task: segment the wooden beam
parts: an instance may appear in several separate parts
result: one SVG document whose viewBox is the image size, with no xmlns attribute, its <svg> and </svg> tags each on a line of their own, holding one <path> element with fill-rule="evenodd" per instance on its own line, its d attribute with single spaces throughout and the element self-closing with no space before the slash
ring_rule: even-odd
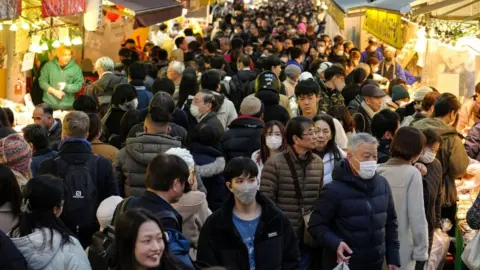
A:
<svg viewBox="0 0 480 270">
<path fill-rule="evenodd" d="M 413 10 L 412 14 L 413 16 L 414 17 L 425 14 L 425 13 L 429 13 L 435 10 L 449 6 L 455 4 L 459 2 L 459 0 L 444 0 L 444 1 L 423 7 Z"/>
<path fill-rule="evenodd" d="M 454 9 L 448 11 L 436 17 L 438 17 L 445 16 L 452 13 L 467 7 L 474 4 L 478 2 L 480 2 L 480 0 L 475 0 L 473 1 L 468 3 L 460 6 Z"/>
</svg>

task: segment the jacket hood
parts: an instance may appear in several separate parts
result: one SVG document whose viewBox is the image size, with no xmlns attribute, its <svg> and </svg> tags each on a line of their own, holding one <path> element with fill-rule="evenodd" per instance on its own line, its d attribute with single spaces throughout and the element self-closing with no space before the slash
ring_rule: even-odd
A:
<svg viewBox="0 0 480 270">
<path fill-rule="evenodd" d="M 414 123 L 413 126 L 420 129 L 432 129 L 434 130 L 441 136 L 457 135 L 458 134 L 455 128 L 447 125 L 440 120 L 436 118 L 425 118 Z"/>
<path fill-rule="evenodd" d="M 280 97 L 278 93 L 272 90 L 265 89 L 261 89 L 254 95 L 263 102 L 265 106 L 278 105 L 280 100 Z"/>
<path fill-rule="evenodd" d="M 261 119 L 249 116 L 241 116 L 233 120 L 229 126 L 230 129 L 237 128 L 264 128 L 264 123 Z"/>
<path fill-rule="evenodd" d="M 357 176 L 354 176 L 350 167 L 349 162 L 347 159 L 343 159 L 335 165 L 334 169 L 332 173 L 332 179 L 335 181 L 339 181 L 343 182 L 352 187 L 358 190 L 365 191 L 368 189 L 368 182 L 372 182 L 369 180 L 365 180 Z M 377 172 L 374 177 L 373 178 L 377 177 Z"/>
<path fill-rule="evenodd" d="M 189 193 L 183 194 L 179 201 L 171 205 L 182 215 L 184 221 L 188 219 L 195 214 L 199 212 L 202 205 L 202 204 L 206 202 L 206 194 L 200 191 L 190 191 Z"/>
<path fill-rule="evenodd" d="M 72 58 L 70 61 L 63 69 L 67 69 L 72 67 L 73 66 L 77 64 L 75 62 Z M 54 63 L 60 68 L 61 68 L 58 60 L 58 57 L 55 57 L 53 60 Z"/>
<path fill-rule="evenodd" d="M 251 70 L 239 70 L 237 73 L 239 80 L 245 83 L 245 82 L 249 82 L 255 80 L 257 76 L 256 72 L 255 72 Z"/>
<path fill-rule="evenodd" d="M 51 237 L 51 232 L 48 230 L 42 229 L 44 230 L 37 230 L 30 235 L 18 238 L 12 238 L 12 241 L 24 257 L 27 262 L 30 269 L 42 269 L 48 266 L 55 256 L 57 252 L 59 252 L 61 244 L 61 236 L 58 232 L 54 231 L 53 234 L 52 242 L 50 242 Z M 42 249 L 42 245 L 45 241 L 45 247 Z"/>
<path fill-rule="evenodd" d="M 202 165 L 198 165 L 197 164 L 196 169 L 202 178 L 206 178 L 221 174 L 224 170 L 226 163 L 225 158 L 223 157 L 217 157 L 213 162 L 208 164 Z"/>
<path fill-rule="evenodd" d="M 181 147 L 181 142 L 176 140 L 168 135 L 160 135 L 144 134 L 138 137 L 128 138 L 126 142 L 126 151 L 132 158 L 138 162 L 147 166 L 154 157 L 159 153 L 165 153 L 168 149 L 176 147 Z"/>
</svg>

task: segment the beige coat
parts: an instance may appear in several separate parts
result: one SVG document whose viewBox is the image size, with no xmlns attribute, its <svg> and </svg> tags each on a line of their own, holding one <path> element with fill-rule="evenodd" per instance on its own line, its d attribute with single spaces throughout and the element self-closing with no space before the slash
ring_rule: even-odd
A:
<svg viewBox="0 0 480 270">
<path fill-rule="evenodd" d="M 420 173 L 416 168 L 404 161 L 394 158 L 392 158 L 378 169 L 378 173 L 382 176 L 386 178 L 391 187 L 398 223 L 398 236 L 400 243 L 400 260 L 402 267 L 399 269 L 406 270 L 415 270 L 415 261 L 426 261 L 428 258 L 428 246 L 429 242 L 428 235 L 428 226 L 425 213 L 422 177 Z"/>
</svg>

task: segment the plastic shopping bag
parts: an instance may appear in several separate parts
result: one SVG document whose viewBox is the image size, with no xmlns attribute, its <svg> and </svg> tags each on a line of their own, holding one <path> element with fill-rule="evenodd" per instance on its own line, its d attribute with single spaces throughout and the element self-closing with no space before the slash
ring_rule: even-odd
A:
<svg viewBox="0 0 480 270">
<path fill-rule="evenodd" d="M 463 252 L 461 257 L 466 266 L 471 270 L 480 270 L 480 233 L 476 233 L 478 234 L 468 243 Z"/>
<path fill-rule="evenodd" d="M 349 268 L 347 264 L 343 262 L 341 263 L 340 263 L 332 270 L 349 270 Z"/>
<path fill-rule="evenodd" d="M 434 270 L 443 268 L 443 264 L 447 254 L 450 243 L 450 239 L 448 235 L 444 232 L 437 229 L 434 233 L 431 251 L 428 262 L 428 270 Z"/>
</svg>

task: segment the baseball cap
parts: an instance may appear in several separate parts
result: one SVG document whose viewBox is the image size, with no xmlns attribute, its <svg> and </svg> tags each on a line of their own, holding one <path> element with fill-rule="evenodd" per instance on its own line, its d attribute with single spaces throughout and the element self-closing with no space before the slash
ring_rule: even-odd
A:
<svg viewBox="0 0 480 270">
<path fill-rule="evenodd" d="M 368 85 L 363 86 L 361 90 L 361 95 L 367 97 L 382 97 L 386 96 L 386 93 L 380 89 L 377 85 L 370 84 L 366 84 Z"/>
</svg>

